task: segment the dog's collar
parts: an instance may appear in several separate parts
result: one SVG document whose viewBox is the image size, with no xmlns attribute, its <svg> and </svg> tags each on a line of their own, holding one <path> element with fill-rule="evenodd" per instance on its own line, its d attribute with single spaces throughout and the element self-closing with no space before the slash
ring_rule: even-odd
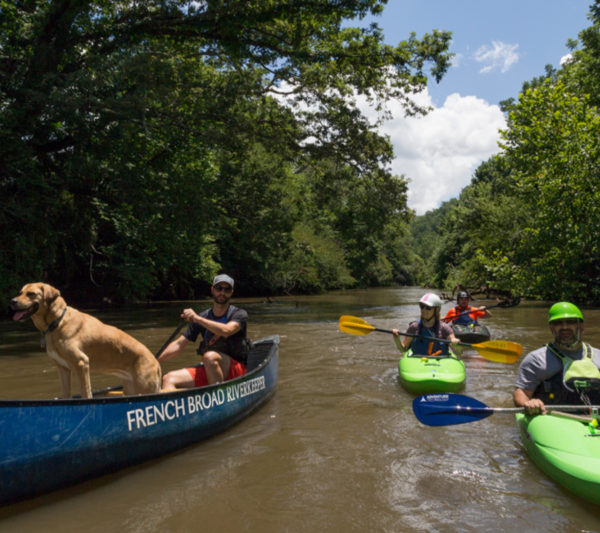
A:
<svg viewBox="0 0 600 533">
<path fill-rule="evenodd" d="M 57 328 L 65 314 L 66 314 L 67 307 L 66 305 L 61 315 L 55 320 L 51 323 L 49 325 L 47 329 L 43 332 L 42 333 L 41 345 L 42 349 L 44 349 L 46 345 L 45 340 L 45 335 L 53 331 Z"/>
</svg>

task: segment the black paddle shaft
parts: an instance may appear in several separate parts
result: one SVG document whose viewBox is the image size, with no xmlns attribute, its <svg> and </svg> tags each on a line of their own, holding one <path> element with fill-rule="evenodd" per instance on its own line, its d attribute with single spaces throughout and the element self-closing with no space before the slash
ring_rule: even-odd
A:
<svg viewBox="0 0 600 533">
<path fill-rule="evenodd" d="M 452 341 L 435 337 L 430 337 L 422 335 L 405 333 L 400 332 L 400 335 L 403 336 L 417 338 L 421 338 L 429 340 L 434 341 L 450 344 L 452 344 Z M 374 332 L 375 331 L 394 334 L 392 330 L 382 329 L 378 328 L 374 328 Z M 461 346 L 471 347 L 474 345 L 472 344 L 461 342 L 455 343 Z"/>
<path fill-rule="evenodd" d="M 504 308 L 508 308 L 517 306 L 520 302 L 520 297 L 516 297 L 511 301 L 505 300 L 496 304 L 489 306 L 485 306 L 486 311 L 487 310 L 498 307 Z M 448 320 L 453 320 L 458 317 L 472 312 L 472 310 L 466 310 Z"/>
<path fill-rule="evenodd" d="M 166 348 L 172 341 L 187 323 L 185 320 L 181 320 L 178 325 L 177 327 L 171 335 L 159 350 L 156 352 L 155 356 L 158 360 L 158 358 Z"/>
</svg>

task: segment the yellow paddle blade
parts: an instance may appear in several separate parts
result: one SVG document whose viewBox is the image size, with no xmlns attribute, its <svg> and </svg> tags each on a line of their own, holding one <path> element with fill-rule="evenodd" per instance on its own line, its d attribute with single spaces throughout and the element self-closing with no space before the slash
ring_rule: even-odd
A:
<svg viewBox="0 0 600 533">
<path fill-rule="evenodd" d="M 506 363 L 513 363 L 517 361 L 522 352 L 522 346 L 519 344 L 514 342 L 501 340 L 493 340 L 471 345 L 482 357 L 495 362 Z"/>
<path fill-rule="evenodd" d="M 340 317 L 339 326 L 340 331 L 351 334 L 356 335 L 365 335 L 370 333 L 376 329 L 367 323 L 351 322 L 341 320 L 344 317 Z"/>
<path fill-rule="evenodd" d="M 340 317 L 339 322 L 350 323 L 365 325 L 370 326 L 370 324 L 364 320 L 358 317 L 349 315 L 344 315 Z"/>
</svg>

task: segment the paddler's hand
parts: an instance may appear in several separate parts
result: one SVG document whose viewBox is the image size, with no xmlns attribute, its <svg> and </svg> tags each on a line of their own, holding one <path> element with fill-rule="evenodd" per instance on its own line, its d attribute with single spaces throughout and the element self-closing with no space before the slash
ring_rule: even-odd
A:
<svg viewBox="0 0 600 533">
<path fill-rule="evenodd" d="M 462 350 L 459 344 L 460 343 L 460 339 L 459 339 L 453 334 L 448 337 L 449 338 L 447 339 L 451 341 L 450 346 L 451 351 L 456 355 L 459 356 L 462 354 Z"/>
<path fill-rule="evenodd" d="M 194 322 L 198 319 L 200 318 L 194 310 L 190 308 L 187 308 L 182 311 L 181 315 L 180 315 L 182 319 L 186 320 L 186 322 Z"/>
<path fill-rule="evenodd" d="M 407 350 L 406 349 L 400 337 L 401 333 L 398 329 L 393 329 L 390 331 L 392 331 L 394 338 L 395 343 L 399 351 L 403 353 Z"/>
<path fill-rule="evenodd" d="M 546 414 L 546 410 L 544 402 L 542 400 L 534 398 L 529 400 L 523 404 L 526 414 L 531 415 Z"/>
</svg>

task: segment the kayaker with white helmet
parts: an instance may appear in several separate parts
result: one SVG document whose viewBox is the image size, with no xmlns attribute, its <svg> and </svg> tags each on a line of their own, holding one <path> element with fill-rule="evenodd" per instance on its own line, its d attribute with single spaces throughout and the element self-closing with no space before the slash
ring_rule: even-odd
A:
<svg viewBox="0 0 600 533">
<path fill-rule="evenodd" d="M 551 343 L 527 354 L 521 363 L 517 377 L 513 400 L 516 406 L 525 408 L 528 414 L 546 413 L 545 404 L 597 404 L 600 400 L 600 351 L 583 342 L 582 337 L 584 330 L 584 318 L 579 308 L 570 302 L 558 302 L 550 307 L 548 315 L 549 327 L 554 339 Z"/>
<path fill-rule="evenodd" d="M 401 332 L 397 329 L 393 329 L 394 339 L 398 348 L 401 352 L 405 352 L 410 348 L 413 354 L 434 355 L 446 355 L 449 351 L 449 344 L 444 342 L 435 341 L 434 338 L 450 340 L 453 345 L 453 352 L 459 353 L 459 340 L 454 334 L 451 327 L 447 324 L 440 320 L 442 302 L 439 296 L 433 293 L 427 293 L 419 300 L 420 314 L 420 319 L 409 324 L 406 334 L 414 335 L 422 335 L 422 337 L 405 337 L 401 340 Z"/>
</svg>

